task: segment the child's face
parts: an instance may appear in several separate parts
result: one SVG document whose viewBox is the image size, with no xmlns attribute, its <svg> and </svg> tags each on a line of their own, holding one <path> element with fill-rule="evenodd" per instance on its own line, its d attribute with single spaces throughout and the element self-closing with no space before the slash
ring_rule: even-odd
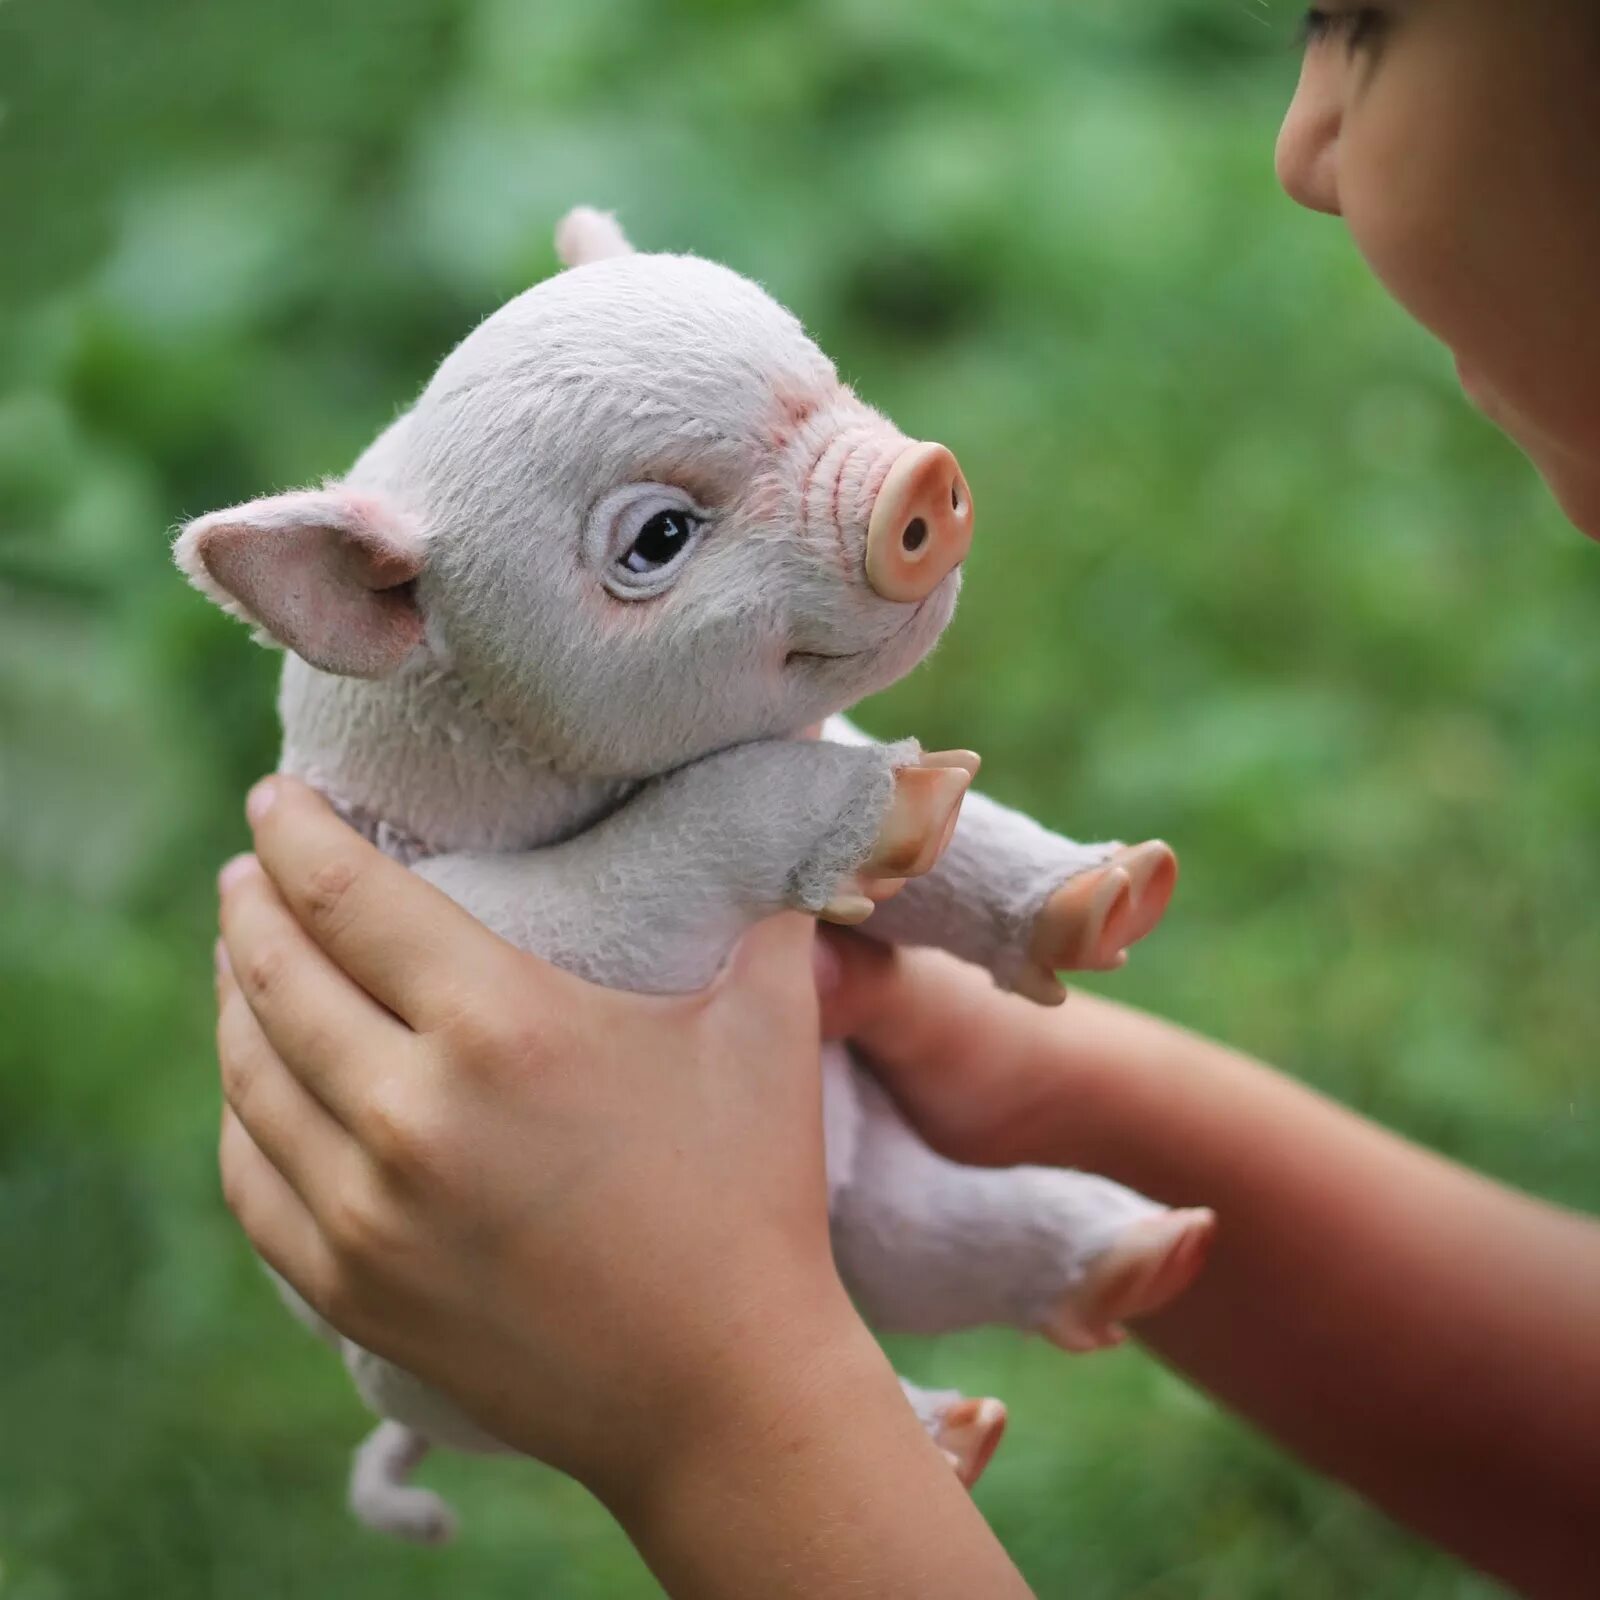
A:
<svg viewBox="0 0 1600 1600">
<path fill-rule="evenodd" d="M 1312 16 L 1304 73 L 1278 142 L 1278 173 L 1289 194 L 1303 205 L 1343 217 L 1358 247 L 1395 298 L 1454 351 L 1466 393 L 1528 452 L 1579 527 L 1600 539 L 1600 8 L 1590 0 L 1391 0 L 1370 7 L 1331 0 Z"/>
</svg>

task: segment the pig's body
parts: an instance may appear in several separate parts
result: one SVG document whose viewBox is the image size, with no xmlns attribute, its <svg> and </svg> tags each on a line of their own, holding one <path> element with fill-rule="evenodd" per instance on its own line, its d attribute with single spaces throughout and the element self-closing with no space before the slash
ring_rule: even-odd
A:
<svg viewBox="0 0 1600 1600">
<path fill-rule="evenodd" d="M 588 213 L 565 227 L 569 253 L 606 258 L 530 291 L 478 328 L 342 483 L 213 514 L 184 531 L 177 557 L 200 588 L 291 650 L 281 692 L 285 770 L 309 780 L 371 837 L 520 948 L 607 986 L 666 993 L 704 986 L 751 923 L 788 907 L 852 922 L 893 941 L 942 945 L 987 967 L 1001 983 L 1048 999 L 1056 957 L 1080 950 L 1103 964 L 1114 922 L 1126 943 L 1146 930 L 1134 902 L 1166 868 L 1162 856 L 1071 843 L 977 796 L 950 833 L 973 763 L 869 742 L 835 719 L 819 742 L 800 732 L 902 674 L 928 651 L 951 614 L 971 517 L 963 478 L 943 447 L 912 445 L 847 391 L 792 318 L 745 279 L 694 258 L 629 256 L 614 229 Z M 1043 1332 L 1074 1349 L 1112 1341 L 1117 1320 L 1167 1299 L 1195 1269 L 1210 1216 L 1169 1212 L 1109 1181 L 1064 1171 L 963 1169 L 932 1154 L 841 1046 L 824 1047 L 825 1128 L 836 1253 L 842 1273 L 876 1327 L 925 1333 L 995 1322 Z M 358 1455 L 351 1500 L 365 1521 L 414 1538 L 443 1537 L 451 1519 L 437 1498 L 404 1482 L 430 1441 L 473 1450 L 497 1446 L 437 1392 L 335 1334 L 285 1286 L 299 1313 L 339 1345 L 360 1391 L 386 1421 Z M 920 1416 L 970 1481 L 998 1440 L 1002 1408 L 906 1388 Z"/>
</svg>

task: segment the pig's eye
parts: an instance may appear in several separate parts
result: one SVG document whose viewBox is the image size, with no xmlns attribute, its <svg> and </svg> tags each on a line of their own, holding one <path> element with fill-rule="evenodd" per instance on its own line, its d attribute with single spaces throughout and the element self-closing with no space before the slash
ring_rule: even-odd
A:
<svg viewBox="0 0 1600 1600">
<path fill-rule="evenodd" d="M 687 547 L 694 534 L 696 523 L 688 512 L 680 510 L 665 510 L 654 513 L 645 524 L 631 547 L 622 558 L 622 564 L 630 573 L 643 574 L 655 572 L 676 560 Z"/>
<path fill-rule="evenodd" d="M 666 483 L 650 482 L 631 485 L 611 493 L 594 508 L 585 540 L 585 553 L 604 586 L 620 600 L 648 599 L 674 584 L 698 541 L 709 517 L 683 490 Z"/>
</svg>

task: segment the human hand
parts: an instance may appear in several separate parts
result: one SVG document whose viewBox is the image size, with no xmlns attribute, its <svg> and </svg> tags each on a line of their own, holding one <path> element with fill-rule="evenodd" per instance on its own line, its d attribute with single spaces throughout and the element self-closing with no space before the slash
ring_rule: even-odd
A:
<svg viewBox="0 0 1600 1600">
<path fill-rule="evenodd" d="M 218 1043 L 226 1098 L 220 1155 L 225 1196 L 261 1255 L 340 1331 L 444 1390 L 492 1434 L 571 1473 L 606 1498 L 634 1493 L 694 1449 L 729 1452 L 799 1416 L 842 1369 L 894 1384 L 838 1284 L 828 1244 L 809 921 L 785 916 L 755 930 L 710 991 L 685 997 L 646 997 L 601 990 L 517 951 L 346 827 L 302 784 L 276 777 L 251 795 L 256 854 L 230 863 L 222 878 Z"/>
<path fill-rule="evenodd" d="M 891 946 L 844 930 L 820 931 L 814 957 L 825 1039 L 848 1038 L 864 1055 L 927 1143 L 950 1159 L 973 1165 L 1065 1164 L 1062 1126 L 1070 1123 L 1070 1105 L 1090 1076 L 1084 1069 L 1104 1062 L 1109 1041 L 1106 1012 L 1079 1002 L 1058 1012 L 996 988 L 987 972 L 942 950 Z"/>
</svg>

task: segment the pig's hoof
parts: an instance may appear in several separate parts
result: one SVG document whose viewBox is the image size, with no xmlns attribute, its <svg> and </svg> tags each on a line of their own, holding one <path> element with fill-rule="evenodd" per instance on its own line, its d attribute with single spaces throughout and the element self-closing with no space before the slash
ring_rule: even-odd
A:
<svg viewBox="0 0 1600 1600">
<path fill-rule="evenodd" d="M 1029 968 L 1017 985 L 1019 991 L 1045 1003 L 1058 1003 L 1064 993 L 1053 974 L 1063 970 L 1115 971 L 1125 963 L 1127 948 L 1153 931 L 1170 903 L 1177 879 L 1177 858 L 1166 844 L 1154 841 L 1122 849 L 1101 867 L 1070 880 L 1052 895 L 1037 920 L 1031 944 Z"/>
<path fill-rule="evenodd" d="M 927 873 L 941 856 L 956 828 L 961 803 L 978 770 L 978 757 L 966 751 L 923 753 L 915 764 L 895 770 L 894 791 L 875 844 L 860 871 L 867 880 L 903 880 Z"/>
<path fill-rule="evenodd" d="M 978 770 L 979 758 L 969 751 L 922 753 L 915 764 L 900 768 L 894 772 L 894 789 L 875 844 L 864 863 L 843 881 L 819 915 L 822 920 L 848 925 L 865 921 L 877 904 L 903 889 L 906 880 L 929 872 L 947 847 L 956 827 L 961 803 Z"/>
<path fill-rule="evenodd" d="M 869 879 L 862 868 L 843 881 L 831 900 L 817 914 L 820 920 L 846 926 L 854 926 L 866 920 L 881 902 L 890 898 L 906 885 L 906 877 Z"/>
<path fill-rule="evenodd" d="M 876 907 L 877 900 L 861 891 L 858 878 L 851 878 L 816 915 L 823 921 L 844 926 L 854 926 L 866 920 Z"/>
<path fill-rule="evenodd" d="M 991 1398 L 958 1400 L 940 1415 L 933 1438 L 945 1455 L 962 1484 L 970 1488 L 979 1480 L 1000 1442 L 1007 1424 L 1007 1412 L 1002 1402 Z"/>
<path fill-rule="evenodd" d="M 1089 957 L 1106 942 L 1107 932 L 1127 920 L 1133 894 L 1131 877 L 1121 866 L 1109 864 L 1073 879 L 1051 896 L 1037 919 L 1030 947 L 1030 959 L 1013 984 L 1017 992 L 1042 1005 L 1059 1005 L 1067 996 L 1055 973 L 1062 970 L 1089 970 L 1120 966 L 1125 956 L 1106 964 Z"/>
<path fill-rule="evenodd" d="M 1068 1352 L 1083 1353 L 1120 1344 L 1127 1337 L 1121 1323 L 1166 1307 L 1192 1284 L 1202 1268 L 1216 1231 L 1216 1217 L 1208 1208 L 1167 1211 L 1134 1222 L 1094 1264 L 1041 1330 L 1057 1345 Z"/>
</svg>

